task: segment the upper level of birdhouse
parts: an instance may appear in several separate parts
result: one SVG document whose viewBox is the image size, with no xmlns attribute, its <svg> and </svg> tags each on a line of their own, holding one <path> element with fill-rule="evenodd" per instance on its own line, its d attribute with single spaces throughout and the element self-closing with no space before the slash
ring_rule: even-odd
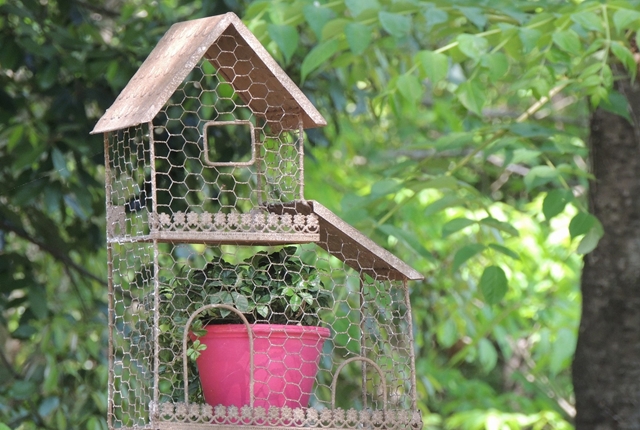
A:
<svg viewBox="0 0 640 430">
<path fill-rule="evenodd" d="M 162 38 L 113 104 L 100 119 L 92 133 L 105 133 L 105 148 L 107 156 L 107 207 L 110 238 L 123 237 L 191 241 L 195 238 L 237 242 L 245 236 L 254 241 L 271 241 L 283 233 L 287 233 L 286 243 L 318 240 L 316 217 L 272 208 L 304 200 L 304 129 L 326 125 L 324 118 L 235 14 L 228 14 L 174 24 Z"/>
</svg>

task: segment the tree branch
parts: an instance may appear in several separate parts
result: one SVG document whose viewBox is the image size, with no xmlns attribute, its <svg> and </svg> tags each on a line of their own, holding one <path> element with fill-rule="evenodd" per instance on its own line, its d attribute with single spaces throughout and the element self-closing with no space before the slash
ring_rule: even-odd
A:
<svg viewBox="0 0 640 430">
<path fill-rule="evenodd" d="M 100 278 L 76 263 L 68 256 L 51 246 L 46 244 L 31 236 L 25 230 L 14 225 L 6 219 L 0 219 L 0 229 L 12 232 L 23 239 L 39 247 L 43 251 L 48 253 L 55 259 L 76 271 L 83 276 L 89 278 L 106 286 L 107 284 L 106 280 Z"/>
</svg>

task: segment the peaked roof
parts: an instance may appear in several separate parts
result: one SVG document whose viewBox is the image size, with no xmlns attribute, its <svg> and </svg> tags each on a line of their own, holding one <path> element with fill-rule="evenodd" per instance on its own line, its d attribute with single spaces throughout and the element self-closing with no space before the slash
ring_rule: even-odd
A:
<svg viewBox="0 0 640 430">
<path fill-rule="evenodd" d="M 301 113 L 304 128 L 312 128 L 326 125 L 326 121 L 302 92 L 270 55 L 257 39 L 234 13 L 221 15 L 174 24 L 162 38 L 111 106 L 100 119 L 91 134 L 113 131 L 151 121 L 195 66 L 204 57 L 217 69 L 234 88 L 236 92 L 257 116 L 273 121 L 281 121 L 284 112 Z M 298 128 L 297 121 L 281 124 L 284 129 Z M 233 36 L 238 46 L 228 46 L 231 38 L 219 38 L 224 35 Z M 254 83 L 264 83 L 269 91 L 265 94 L 264 86 L 251 85 Z"/>
<path fill-rule="evenodd" d="M 423 280 L 424 276 L 397 257 L 374 242 L 359 231 L 341 219 L 326 207 L 316 201 L 310 200 L 304 202 L 299 201 L 281 206 L 279 205 L 270 206 L 269 209 L 278 212 L 295 211 L 291 213 L 315 214 L 319 220 L 320 241 L 316 243 L 328 252 L 342 261 L 356 271 L 365 273 L 375 278 L 384 278 L 392 280 Z"/>
</svg>

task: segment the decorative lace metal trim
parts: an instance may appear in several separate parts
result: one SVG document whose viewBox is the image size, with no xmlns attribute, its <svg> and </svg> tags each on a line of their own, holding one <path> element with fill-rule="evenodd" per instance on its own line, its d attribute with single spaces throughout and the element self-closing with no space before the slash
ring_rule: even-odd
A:
<svg viewBox="0 0 640 430">
<path fill-rule="evenodd" d="M 233 233 L 244 232 L 267 233 L 317 233 L 319 229 L 318 217 L 314 214 L 307 215 L 297 214 L 253 213 L 244 213 L 232 212 L 227 214 L 221 212 L 215 213 L 177 212 L 172 215 L 166 213 L 150 214 L 150 222 L 152 230 L 173 231 L 208 232 L 226 232 Z"/>
<path fill-rule="evenodd" d="M 221 405 L 213 407 L 207 404 L 163 403 L 157 408 L 160 420 L 164 421 L 184 423 L 201 423 L 243 425 L 283 426 L 288 427 L 351 428 L 371 427 L 376 428 L 393 429 L 422 428 L 422 419 L 419 411 L 403 410 L 363 410 L 359 411 L 352 409 L 319 410 L 312 408 L 293 408 L 285 407 L 281 408 L 273 407 L 268 408 L 244 406 L 239 408 L 235 406 L 226 407 Z"/>
</svg>

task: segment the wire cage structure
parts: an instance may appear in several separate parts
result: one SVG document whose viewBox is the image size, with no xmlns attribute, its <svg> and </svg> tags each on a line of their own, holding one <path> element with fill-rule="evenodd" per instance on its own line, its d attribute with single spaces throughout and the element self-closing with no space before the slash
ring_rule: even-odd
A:
<svg viewBox="0 0 640 430">
<path fill-rule="evenodd" d="M 228 14 L 178 23 L 169 29 L 91 133 L 104 133 L 109 281 L 109 346 L 108 425 L 110 429 L 354 428 L 401 429 L 422 427 L 416 399 L 416 375 L 408 281 L 423 279 L 419 273 L 336 216 L 320 203 L 304 199 L 304 129 L 327 125 L 323 117 L 235 14 Z"/>
</svg>

